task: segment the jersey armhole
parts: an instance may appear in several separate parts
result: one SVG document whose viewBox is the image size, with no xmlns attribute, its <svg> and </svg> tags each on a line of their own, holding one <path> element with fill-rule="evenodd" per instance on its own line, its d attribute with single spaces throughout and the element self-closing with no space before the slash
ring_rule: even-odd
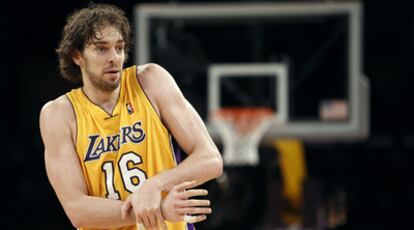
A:
<svg viewBox="0 0 414 230">
<path fill-rule="evenodd" d="M 160 123 L 164 129 L 169 133 L 167 134 L 171 134 L 168 129 L 161 120 L 160 115 L 157 113 L 153 104 L 149 98 L 146 92 L 143 88 L 140 81 L 138 74 L 138 66 L 136 66 L 135 71 L 135 76 L 136 82 L 138 86 L 140 91 L 142 91 L 142 92 L 145 97 L 146 98 L 143 98 L 151 108 L 150 109 L 156 118 Z"/>
<path fill-rule="evenodd" d="M 78 145 L 79 136 L 77 135 L 79 135 L 78 128 L 79 130 L 78 123 L 77 116 L 78 118 L 76 111 L 75 106 L 74 106 L 70 96 L 67 94 L 65 94 L 66 98 L 67 98 L 72 109 L 73 114 L 75 122 L 75 128 L 74 126 L 75 130 L 74 129 L 75 135 L 73 136 L 77 139 L 73 140 L 76 151 L 78 151 L 77 147 Z"/>
</svg>

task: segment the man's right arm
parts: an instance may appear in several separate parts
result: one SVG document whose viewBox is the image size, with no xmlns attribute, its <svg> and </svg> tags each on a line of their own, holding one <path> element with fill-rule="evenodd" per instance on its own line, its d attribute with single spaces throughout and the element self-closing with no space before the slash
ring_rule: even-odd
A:
<svg viewBox="0 0 414 230">
<path fill-rule="evenodd" d="M 42 109 L 40 116 L 40 129 L 45 148 L 45 162 L 48 177 L 66 213 L 72 223 L 76 227 L 107 228 L 121 227 L 135 224 L 135 219 L 131 211 L 122 220 L 121 215 L 121 208 L 124 202 L 122 201 L 89 196 L 86 184 L 75 148 L 73 133 L 76 133 L 76 123 L 73 110 L 68 99 L 64 96 L 59 98 L 46 104 Z"/>
</svg>

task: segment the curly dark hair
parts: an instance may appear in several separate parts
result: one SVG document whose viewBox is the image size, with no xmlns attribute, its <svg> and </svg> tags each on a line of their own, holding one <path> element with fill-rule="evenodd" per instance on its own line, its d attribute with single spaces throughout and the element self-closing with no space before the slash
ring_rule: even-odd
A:
<svg viewBox="0 0 414 230">
<path fill-rule="evenodd" d="M 128 57 L 128 52 L 131 46 L 132 38 L 132 34 L 130 25 L 124 11 L 115 6 L 106 4 L 91 4 L 89 7 L 78 10 L 68 16 L 66 25 L 64 27 L 62 37 L 59 46 L 56 50 L 58 55 L 60 72 L 64 78 L 77 84 L 82 84 L 82 78 L 79 66 L 75 64 L 72 58 L 75 50 L 83 51 L 85 47 L 96 37 L 96 33 L 105 26 L 110 25 L 118 29 L 124 40 L 125 44 L 124 48 L 126 61 Z"/>
</svg>

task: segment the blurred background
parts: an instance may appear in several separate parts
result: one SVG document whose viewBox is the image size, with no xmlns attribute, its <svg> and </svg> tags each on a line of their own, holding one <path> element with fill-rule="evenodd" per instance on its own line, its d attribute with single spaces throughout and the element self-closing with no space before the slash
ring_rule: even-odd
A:
<svg viewBox="0 0 414 230">
<path fill-rule="evenodd" d="M 411 216 L 414 212 L 414 170 L 412 166 L 414 162 L 414 110 L 411 102 L 414 97 L 413 65 L 414 61 L 414 0 L 360 0 L 361 6 L 361 71 L 369 79 L 369 132 L 350 140 L 313 141 L 298 136 L 290 135 L 295 151 L 301 155 L 293 166 L 281 159 L 283 147 L 274 147 L 265 143 L 260 146 L 260 163 L 254 166 L 226 166 L 226 177 L 205 185 L 209 190 L 214 212 L 205 223 L 197 225 L 198 229 L 278 229 L 295 228 L 318 229 L 414 229 Z M 39 112 L 43 104 L 70 90 L 74 86 L 60 78 L 55 51 L 67 16 L 74 10 L 87 6 L 90 1 L 3 1 L 0 6 L 3 83 L 1 89 L 4 104 L 2 113 L 4 130 L 2 135 L 3 177 L 2 193 L 5 200 L 3 207 L 5 211 L 1 229 L 73 229 L 47 179 L 44 166 L 43 149 L 38 126 Z M 230 47 L 240 60 L 220 51 L 226 46 L 217 42 L 218 36 L 205 30 L 173 22 L 153 21 L 162 28 L 184 29 L 184 34 L 198 35 L 200 39 L 173 33 L 166 37 L 175 41 L 175 46 L 162 46 L 162 29 L 151 31 L 154 38 L 151 61 L 158 62 L 171 71 L 186 96 L 206 121 L 207 117 L 207 96 L 206 63 L 216 62 L 225 63 L 232 58 L 239 62 L 256 61 L 289 63 L 289 73 L 303 81 L 301 85 L 290 86 L 295 108 L 289 105 L 289 113 L 292 119 L 314 119 L 319 116 L 316 105 L 309 110 L 307 99 L 318 92 L 326 92 L 333 98 L 347 99 L 349 85 L 346 65 L 347 45 L 346 32 L 331 33 L 337 28 L 348 28 L 338 18 L 325 23 L 326 28 L 318 33 L 300 34 L 278 23 L 255 22 L 263 26 L 252 23 L 246 28 L 237 27 L 237 21 L 230 28 L 222 27 L 212 32 L 222 33 L 236 47 Z M 339 80 L 322 79 L 317 82 L 304 76 L 313 68 L 307 60 L 318 55 L 333 61 L 330 66 L 314 64 L 317 73 L 332 75 L 337 67 L 341 72 Z M 145 3 L 222 3 L 218 1 L 143 1 L 120 0 L 116 1 L 95 1 L 115 4 L 124 9 L 134 26 L 134 5 Z M 268 36 L 276 39 L 279 35 L 263 32 L 268 25 L 283 29 L 277 42 L 293 46 L 281 48 L 281 52 L 274 57 L 265 51 L 275 49 L 270 43 L 259 43 Z M 298 169 L 292 173 L 301 172 L 299 194 L 289 196 L 286 185 L 289 168 Z M 325 40 L 320 45 L 335 53 L 321 54 L 318 50 L 306 49 L 306 44 L 319 44 L 308 39 Z M 138 49 L 134 46 L 128 65 L 140 62 L 137 57 Z M 236 45 L 259 44 L 245 54 Z M 260 1 L 266 3 L 291 3 L 297 1 Z M 255 1 L 225 1 L 229 3 L 258 3 Z M 245 34 L 239 39 L 232 37 L 230 32 Z M 290 51 L 300 57 L 308 57 L 297 60 L 288 55 Z M 336 41 L 333 49 L 329 49 L 329 41 Z M 300 24 L 297 19 L 287 23 Z M 333 91 L 329 84 L 336 85 Z M 207 44 L 202 50 L 200 44 Z M 199 80 L 193 78 L 202 75 Z M 316 1 L 300 1 L 307 3 Z"/>
</svg>

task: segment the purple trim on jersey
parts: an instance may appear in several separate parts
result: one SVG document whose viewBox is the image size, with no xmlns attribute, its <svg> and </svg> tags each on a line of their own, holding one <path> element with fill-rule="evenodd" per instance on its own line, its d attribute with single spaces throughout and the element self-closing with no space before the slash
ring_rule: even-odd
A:
<svg viewBox="0 0 414 230">
<path fill-rule="evenodd" d="M 172 144 L 175 157 L 177 165 L 181 163 L 183 156 L 183 152 L 181 148 L 175 140 L 176 139 L 172 138 Z"/>
<path fill-rule="evenodd" d="M 195 230 L 194 224 L 188 223 L 187 224 L 187 229 L 190 230 Z"/>
</svg>

